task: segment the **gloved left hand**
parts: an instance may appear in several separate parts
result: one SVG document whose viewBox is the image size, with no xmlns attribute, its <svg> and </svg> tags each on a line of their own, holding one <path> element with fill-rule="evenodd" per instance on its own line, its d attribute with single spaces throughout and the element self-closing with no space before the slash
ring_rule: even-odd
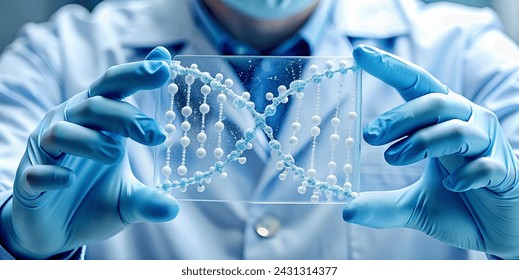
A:
<svg viewBox="0 0 519 280">
<path fill-rule="evenodd" d="M 375 228 L 404 227 L 415 229 L 456 247 L 481 251 L 505 259 L 519 259 L 519 162 L 502 130 L 498 119 L 494 113 L 451 91 L 425 70 L 411 63 L 386 52 L 367 46 L 357 46 L 354 51 L 354 58 L 361 68 L 396 89 L 407 102 L 383 114 L 364 127 L 364 139 L 371 145 L 382 145 L 395 141 L 385 152 L 385 160 L 392 165 L 406 165 L 425 159 L 429 159 L 421 178 L 410 186 L 393 191 L 363 193 L 343 210 L 343 217 L 346 221 Z"/>
</svg>

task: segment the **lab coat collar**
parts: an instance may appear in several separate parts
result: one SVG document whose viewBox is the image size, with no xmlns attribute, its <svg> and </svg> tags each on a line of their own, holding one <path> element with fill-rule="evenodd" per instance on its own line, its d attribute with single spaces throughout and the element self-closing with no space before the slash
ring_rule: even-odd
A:
<svg viewBox="0 0 519 280">
<path fill-rule="evenodd" d="M 336 7 L 333 20 L 337 31 L 342 32 L 346 37 L 377 39 L 382 39 L 396 36 L 405 35 L 411 30 L 406 17 L 409 11 L 416 8 L 419 4 L 414 0 L 365 0 L 361 1 L 349 0 L 335 0 Z M 158 45 L 166 45 L 183 44 L 192 40 L 194 34 L 198 33 L 196 24 L 193 19 L 189 0 L 150 0 L 148 1 L 141 1 L 143 6 L 139 11 L 123 40 L 124 45 L 131 47 L 152 47 Z M 321 0 L 325 1 L 335 1 L 333 0 Z"/>
</svg>

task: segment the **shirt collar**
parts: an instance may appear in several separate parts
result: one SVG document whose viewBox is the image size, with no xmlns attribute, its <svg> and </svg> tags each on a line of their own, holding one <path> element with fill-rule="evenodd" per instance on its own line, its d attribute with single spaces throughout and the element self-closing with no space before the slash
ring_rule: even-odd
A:
<svg viewBox="0 0 519 280">
<path fill-rule="evenodd" d="M 418 6 L 418 0 L 365 0 L 361 1 L 351 0 L 321 0 L 322 2 L 312 16 L 310 20 L 298 34 L 312 46 L 319 40 L 328 24 L 333 24 L 338 32 L 342 32 L 344 36 L 376 39 L 385 38 L 408 34 L 410 30 L 409 24 L 406 18 L 407 14 Z M 194 35 L 200 32 L 192 14 L 200 12 L 192 9 L 192 5 L 199 1 L 185 0 L 172 1 L 168 0 L 149 0 L 147 1 L 139 1 L 139 7 L 131 22 L 127 27 L 128 31 L 122 40 L 123 44 L 130 47 L 152 47 L 158 45 L 165 45 L 180 44 L 191 41 Z"/>
</svg>

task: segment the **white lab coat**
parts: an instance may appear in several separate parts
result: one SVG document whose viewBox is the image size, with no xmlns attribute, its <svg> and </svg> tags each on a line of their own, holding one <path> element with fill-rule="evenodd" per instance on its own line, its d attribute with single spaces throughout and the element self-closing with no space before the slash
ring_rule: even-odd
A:
<svg viewBox="0 0 519 280">
<path fill-rule="evenodd" d="M 26 26 L 20 38 L 6 50 L 0 61 L 0 192 L 0 198 L 8 199 L 17 164 L 24 151 L 26 139 L 48 110 L 86 88 L 110 66 L 141 58 L 154 46 L 163 45 L 182 54 L 219 54 L 193 21 L 187 0 L 152 0 L 146 1 L 104 1 L 91 15 L 78 6 L 68 6 L 59 11 L 49 23 Z M 485 255 L 451 247 L 420 232 L 407 229 L 373 229 L 345 223 L 341 216 L 342 206 L 222 204 L 184 203 L 176 220 L 160 224 L 135 224 L 113 237 L 97 244 L 88 244 L 86 258 L 107 259 L 455 259 L 478 258 Z M 492 110 L 500 117 L 503 128 L 514 148 L 519 147 L 519 132 L 516 125 L 519 110 L 518 49 L 499 29 L 499 22 L 491 11 L 446 4 L 424 5 L 412 0 L 390 1 L 345 1 L 337 1 L 330 23 L 312 56 L 351 56 L 352 45 L 361 42 L 377 46 L 408 59 L 425 68 L 451 89 Z M 418 179 L 422 171 L 423 163 L 402 167 L 388 166 L 383 157 L 384 147 L 373 147 L 363 143 L 361 165 L 361 191 L 394 189 L 404 187 Z M 283 189 L 295 190 L 298 186 L 290 180 L 278 181 L 274 161 L 268 158 L 264 170 L 240 166 L 228 171 L 230 175 L 225 184 L 231 191 L 275 196 Z M 395 90 L 366 74 L 363 81 L 363 124 L 403 102 Z M 153 184 L 154 162 L 151 149 L 129 141 L 128 154 L 136 177 L 148 184 Z M 280 222 L 280 229 L 274 236 L 265 238 L 258 235 L 254 227 L 262 218 L 270 215 Z M 155 100 L 144 94 L 137 94 L 127 100 L 152 117 L 155 113 Z M 329 103 L 324 110 L 333 110 Z"/>
</svg>

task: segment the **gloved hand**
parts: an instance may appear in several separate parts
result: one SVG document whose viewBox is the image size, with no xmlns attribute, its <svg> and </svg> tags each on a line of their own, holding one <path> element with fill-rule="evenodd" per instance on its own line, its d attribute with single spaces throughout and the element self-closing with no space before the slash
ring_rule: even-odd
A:
<svg viewBox="0 0 519 280">
<path fill-rule="evenodd" d="M 404 227 L 419 230 L 439 240 L 460 248 L 482 251 L 506 259 L 519 259 L 519 193 L 518 160 L 502 131 L 498 120 L 494 113 L 451 91 L 425 70 L 393 55 L 368 46 L 359 46 L 354 49 L 354 59 L 362 69 L 395 88 L 407 102 L 383 114 L 368 124 L 363 131 L 364 138 L 370 145 L 381 145 L 396 141 L 385 152 L 385 160 L 392 165 L 406 165 L 425 159 L 429 159 L 421 178 L 415 183 L 405 188 L 393 191 L 363 193 L 342 211 L 345 221 L 375 228 Z"/>
<path fill-rule="evenodd" d="M 148 221 L 161 222 L 173 219 L 178 214 L 178 205 L 175 199 L 168 195 L 145 186 L 134 177 L 129 165 L 125 145 L 127 137 L 145 145 L 156 145 L 165 141 L 165 133 L 155 120 L 146 116 L 135 107 L 121 100 L 140 90 L 158 88 L 169 80 L 170 72 L 167 62 L 172 58 L 166 49 L 158 47 L 147 56 L 146 60 L 112 67 L 85 91 L 78 94 L 49 112 L 35 131 L 31 134 L 25 154 L 18 167 L 13 189 L 13 198 L 1 209 L 0 240 L 16 258 L 41 259 L 72 250 L 86 244 L 111 237 L 132 223 Z"/>
</svg>

